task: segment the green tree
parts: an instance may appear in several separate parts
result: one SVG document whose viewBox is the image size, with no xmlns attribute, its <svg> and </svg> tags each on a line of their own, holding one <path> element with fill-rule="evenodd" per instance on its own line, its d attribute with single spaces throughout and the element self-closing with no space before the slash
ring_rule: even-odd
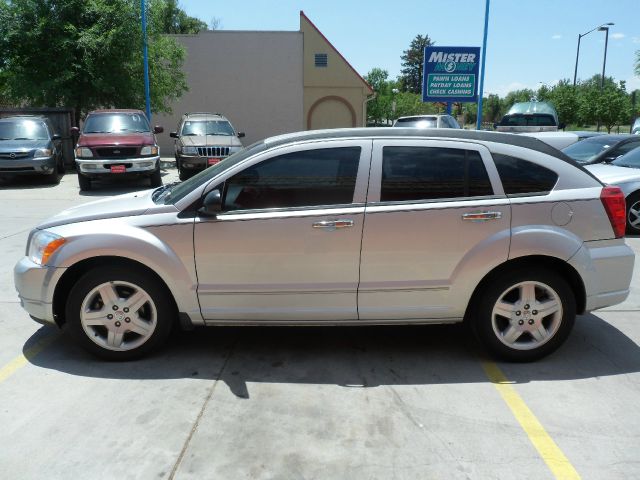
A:
<svg viewBox="0 0 640 480">
<path fill-rule="evenodd" d="M 422 92 L 423 63 L 424 63 L 424 48 L 435 44 L 427 35 L 423 36 L 418 34 L 411 42 L 409 49 L 404 51 L 401 57 L 402 61 L 402 65 L 401 74 L 398 78 L 400 85 L 402 91 L 418 94 Z"/>
<path fill-rule="evenodd" d="M 503 107 L 505 112 L 509 110 L 514 103 L 524 102 L 528 102 L 535 97 L 535 92 L 531 89 L 519 89 L 521 90 L 510 91 L 505 97 L 503 103 Z"/>
<path fill-rule="evenodd" d="M 594 123 L 599 120 L 607 129 L 610 134 L 612 127 L 618 124 L 627 122 L 631 114 L 631 105 L 629 96 L 626 92 L 625 83 L 626 82 L 622 81 L 618 84 L 606 83 L 602 90 L 597 86 L 592 83 L 586 86 L 584 91 L 580 98 L 580 102 L 579 113 L 580 117 L 588 123 Z"/>
<path fill-rule="evenodd" d="M 503 103 L 499 96 L 495 94 L 490 94 L 487 98 L 483 98 L 483 121 L 494 123 L 500 121 L 500 120 L 504 114 L 504 110 Z"/>
<path fill-rule="evenodd" d="M 189 16 L 180 6 L 178 0 L 153 0 L 149 5 L 149 9 L 152 16 L 157 23 L 156 29 L 162 33 L 171 34 L 195 34 L 202 30 L 207 30 L 207 23 L 197 18 Z"/>
<path fill-rule="evenodd" d="M 36 106 L 67 106 L 75 109 L 76 121 L 89 110 L 99 107 L 117 107 L 142 108 L 144 104 L 142 45 L 139 2 L 134 0 L 0 0 L 0 89 L 14 104 Z M 188 89 L 182 67 L 186 51 L 171 38 L 163 36 L 152 8 L 150 14 L 148 37 L 151 92 L 151 106 L 154 111 L 170 111 L 169 103 Z"/>
<path fill-rule="evenodd" d="M 574 87 L 568 79 L 560 81 L 551 89 L 547 98 L 554 106 L 558 114 L 560 123 L 567 125 L 576 123 L 578 120 L 579 98 L 578 91 L 578 87 Z"/>
<path fill-rule="evenodd" d="M 376 94 L 376 97 L 367 103 L 367 119 L 371 122 L 378 125 L 382 123 L 383 119 L 389 119 L 391 115 L 391 104 L 392 100 L 390 97 L 391 92 L 389 87 L 388 76 L 388 71 L 380 68 L 373 68 L 364 78 L 371 86 Z"/>
</svg>

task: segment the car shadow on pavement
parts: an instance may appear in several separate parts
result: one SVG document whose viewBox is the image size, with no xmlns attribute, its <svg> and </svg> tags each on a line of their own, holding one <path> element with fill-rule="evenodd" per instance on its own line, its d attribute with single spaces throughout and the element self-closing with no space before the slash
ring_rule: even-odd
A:
<svg viewBox="0 0 640 480">
<path fill-rule="evenodd" d="M 79 191 L 79 196 L 96 197 L 103 197 L 111 195 L 118 195 L 155 188 L 157 187 L 151 187 L 148 178 L 130 178 L 126 179 L 118 179 L 96 180 L 92 180 L 92 190 L 84 191 Z M 170 174 L 169 173 L 161 169 L 161 176 L 164 177 Z"/>
<path fill-rule="evenodd" d="M 23 190 L 28 189 L 53 188 L 58 186 L 58 184 L 48 183 L 44 176 L 45 175 L 25 175 L 23 176 L 18 176 L 0 179 L 0 190 L 17 189 Z"/>
<path fill-rule="evenodd" d="M 123 363 L 102 361 L 90 355 L 53 327 L 42 327 L 24 344 L 25 357 L 33 345 L 52 335 L 57 338 L 48 348 L 29 360 L 36 366 L 78 376 L 119 379 L 157 379 L 192 378 L 223 381 L 238 398 L 250 398 L 249 385 L 255 382 L 282 383 L 330 384 L 353 388 L 363 388 L 387 385 L 413 385 L 488 382 L 480 361 L 488 359 L 462 324 L 434 326 L 332 327 L 218 327 L 197 329 L 192 332 L 175 332 L 168 345 L 158 352 L 141 360 Z M 499 363 L 508 379 L 516 383 L 536 381 L 569 380 L 626 374 L 640 371 L 640 347 L 613 325 L 592 314 L 580 316 L 569 339 L 557 352 L 537 362 L 525 364 Z"/>
</svg>

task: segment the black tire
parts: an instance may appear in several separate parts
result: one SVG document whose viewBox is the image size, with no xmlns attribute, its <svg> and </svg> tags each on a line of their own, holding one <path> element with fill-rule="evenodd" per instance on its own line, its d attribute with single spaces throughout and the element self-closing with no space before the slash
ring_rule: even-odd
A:
<svg viewBox="0 0 640 480">
<path fill-rule="evenodd" d="M 626 202 L 626 231 L 628 234 L 639 235 L 640 233 L 640 192 L 635 192 L 627 197 Z M 631 223 L 636 222 L 635 226 Z"/>
<path fill-rule="evenodd" d="M 510 271 L 487 283 L 481 292 L 470 316 L 473 329 L 480 343 L 493 355 L 503 360 L 518 362 L 534 361 L 552 353 L 564 343 L 571 331 L 575 322 L 576 312 L 576 303 L 574 294 L 570 286 L 558 273 L 534 267 L 525 267 L 515 271 Z M 530 305 L 523 302 L 522 290 L 515 287 L 523 283 L 534 286 L 536 301 Z M 534 308 L 543 302 L 555 300 L 560 307 L 556 313 L 545 316 Z M 501 298 L 507 304 L 512 305 L 513 310 L 510 318 L 497 314 L 493 317 L 494 307 L 498 308 L 498 302 Z M 509 332 L 513 332 L 514 340 L 510 341 Z"/>
<path fill-rule="evenodd" d="M 57 165 L 57 170 L 60 175 L 64 175 L 66 171 L 66 168 L 64 164 L 64 160 L 61 156 L 58 160 Z"/>
<path fill-rule="evenodd" d="M 60 173 L 58 171 L 57 166 L 52 173 L 48 174 L 45 175 L 45 182 L 48 184 L 55 185 L 59 184 L 61 177 Z"/>
<path fill-rule="evenodd" d="M 182 169 L 180 170 L 179 171 L 179 179 L 182 181 L 186 180 L 192 176 L 188 173 L 188 172 L 183 169 Z"/>
<path fill-rule="evenodd" d="M 161 172 L 159 168 L 157 168 L 150 177 L 150 183 L 151 187 L 158 187 L 162 186 L 163 182 L 162 181 Z"/>
<path fill-rule="evenodd" d="M 101 267 L 90 271 L 80 277 L 71 290 L 67 300 L 65 330 L 84 348 L 96 356 L 107 360 L 124 361 L 139 358 L 160 347 L 167 340 L 177 314 L 170 293 L 164 285 L 147 273 L 127 267 L 113 266 L 115 267 Z M 99 321 L 105 323 L 95 326 L 83 324 L 81 314 L 85 302 L 84 311 L 88 312 L 92 304 L 99 316 L 103 310 L 105 315 Z M 104 301 L 102 295 L 95 288 L 107 285 L 117 292 L 117 309 L 108 307 L 110 301 Z M 140 291 L 147 301 L 134 312 L 126 310 L 127 298 L 131 298 Z M 109 331 L 122 335 L 112 345 L 117 345 L 118 340 L 120 346 L 109 347 Z M 148 331 L 143 335 L 131 330 L 145 324 Z M 107 314 L 113 318 L 107 319 Z"/>
<path fill-rule="evenodd" d="M 92 184 L 91 179 L 85 176 L 80 173 L 78 173 L 78 179 L 79 187 L 81 191 L 88 191 L 92 189 Z"/>
</svg>

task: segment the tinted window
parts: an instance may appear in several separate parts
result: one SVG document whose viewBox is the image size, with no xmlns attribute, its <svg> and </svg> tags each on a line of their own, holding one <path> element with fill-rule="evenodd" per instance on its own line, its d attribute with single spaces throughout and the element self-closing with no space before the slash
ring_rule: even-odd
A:
<svg viewBox="0 0 640 480">
<path fill-rule="evenodd" d="M 383 155 L 381 201 L 403 201 L 440 199 L 464 197 L 492 195 L 493 193 L 488 176 L 481 158 L 478 152 L 455 149 L 424 147 L 383 147 Z"/>
<path fill-rule="evenodd" d="M 637 148 L 618 158 L 612 162 L 612 165 L 626 167 L 640 168 L 640 148 Z M 638 145 L 638 143 L 635 144 Z"/>
<path fill-rule="evenodd" d="M 518 158 L 494 153 L 493 157 L 506 194 L 510 195 L 544 193 L 551 191 L 558 179 L 558 175 L 551 170 L 531 162 Z"/>
<path fill-rule="evenodd" d="M 608 148 L 613 144 L 610 137 L 601 138 L 599 137 L 594 137 L 580 141 L 562 149 L 562 151 L 573 159 L 579 162 L 584 163 L 588 162 L 603 151 Z"/>
<path fill-rule="evenodd" d="M 247 168 L 227 181 L 225 188 L 224 210 L 279 208 L 323 205 L 352 204 L 360 155 L 360 147 L 321 149 L 287 154 L 273 158 Z"/>
<path fill-rule="evenodd" d="M 513 115 L 508 115 L 504 117 L 499 124 L 501 126 L 555 126 L 555 120 L 552 115 L 540 114 L 523 115 L 521 114 L 515 114 Z"/>
<path fill-rule="evenodd" d="M 623 155 L 633 150 L 639 146 L 640 146 L 640 138 L 639 141 L 631 141 L 621 145 L 614 149 L 611 153 L 612 156 L 618 156 Z"/>
</svg>

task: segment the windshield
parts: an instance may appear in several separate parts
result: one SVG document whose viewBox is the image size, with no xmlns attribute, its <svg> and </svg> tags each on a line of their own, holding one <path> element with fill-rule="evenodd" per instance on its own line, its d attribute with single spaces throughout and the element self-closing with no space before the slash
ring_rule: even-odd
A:
<svg viewBox="0 0 640 480">
<path fill-rule="evenodd" d="M 174 204 L 188 195 L 192 191 L 205 184 L 224 171 L 249 157 L 266 149 L 267 145 L 263 141 L 259 141 L 242 150 L 231 155 L 220 162 L 209 167 L 184 182 L 167 185 L 156 190 L 153 194 L 152 199 L 157 204 Z"/>
<path fill-rule="evenodd" d="M 610 163 L 616 166 L 625 167 L 640 168 L 640 146 L 621 156 L 612 162 Z"/>
<path fill-rule="evenodd" d="M 598 137 L 591 137 L 593 138 L 586 139 L 573 144 L 561 150 L 573 159 L 581 163 L 587 163 L 603 151 L 609 148 L 617 143 L 617 141 L 613 141 L 610 137 L 606 138 Z"/>
<path fill-rule="evenodd" d="M 228 121 L 220 120 L 212 120 L 208 121 L 186 121 L 183 125 L 181 135 L 184 136 L 199 136 L 210 135 L 233 136 L 235 135 L 234 129 Z"/>
<path fill-rule="evenodd" d="M 135 113 L 96 113 L 88 116 L 85 122 L 83 134 L 96 133 L 112 133 L 133 132 L 135 133 L 150 132 L 150 128 L 148 120 L 143 114 Z"/>
<path fill-rule="evenodd" d="M 555 126 L 556 125 L 554 117 L 552 115 L 544 114 L 515 114 L 511 115 L 506 115 L 498 125 L 500 126 Z"/>
<path fill-rule="evenodd" d="M 437 117 L 428 117 L 426 118 L 416 118 L 402 119 L 398 119 L 395 125 L 397 127 L 422 128 L 437 128 Z"/>
<path fill-rule="evenodd" d="M 0 140 L 48 140 L 49 138 L 45 124 L 41 121 L 29 120 L 18 120 L 14 122 L 12 121 L 0 122 Z"/>
</svg>

